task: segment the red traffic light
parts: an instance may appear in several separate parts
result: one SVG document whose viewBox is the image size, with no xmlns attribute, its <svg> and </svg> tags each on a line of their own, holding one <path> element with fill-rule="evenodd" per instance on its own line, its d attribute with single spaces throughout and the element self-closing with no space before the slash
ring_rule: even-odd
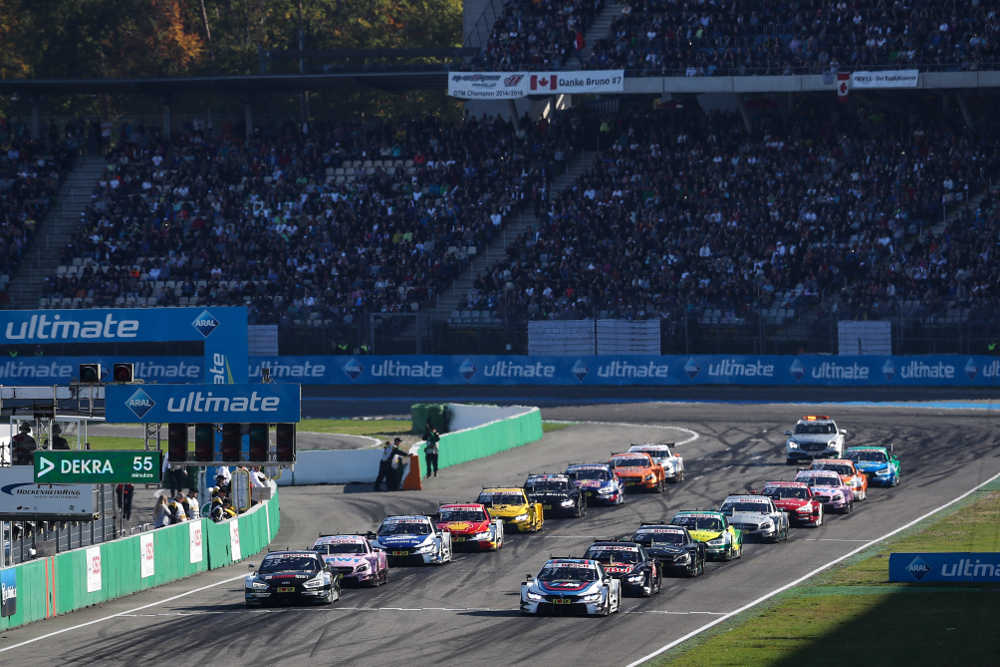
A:
<svg viewBox="0 0 1000 667">
<path fill-rule="evenodd" d="M 172 463 L 179 463 L 187 461 L 188 445 L 188 424 L 168 424 L 168 452 L 169 458 Z"/>
<path fill-rule="evenodd" d="M 279 462 L 294 462 L 296 454 L 296 427 L 294 423 L 291 424 L 276 424 L 276 460 Z"/>
<path fill-rule="evenodd" d="M 241 455 L 242 424 L 237 424 L 228 423 L 222 425 L 222 461 L 240 461 Z"/>
<path fill-rule="evenodd" d="M 112 376 L 115 383 L 130 383 L 134 381 L 134 364 L 130 363 L 114 363 Z"/>
<path fill-rule="evenodd" d="M 195 425 L 195 460 L 201 462 L 209 462 L 214 460 L 214 449 L 216 428 L 214 424 L 200 423 Z"/>
<path fill-rule="evenodd" d="M 269 453 L 269 431 L 268 424 L 256 423 L 250 424 L 249 431 L 249 460 L 253 462 L 267 462 Z"/>
</svg>

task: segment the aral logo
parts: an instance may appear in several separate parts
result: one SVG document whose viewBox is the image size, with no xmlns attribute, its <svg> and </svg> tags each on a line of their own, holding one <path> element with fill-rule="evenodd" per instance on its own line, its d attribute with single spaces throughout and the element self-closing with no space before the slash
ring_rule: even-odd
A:
<svg viewBox="0 0 1000 667">
<path fill-rule="evenodd" d="M 582 382 L 589 372 L 588 366 L 581 360 L 577 359 L 574 363 L 571 369 L 571 372 L 578 381 Z"/>
<path fill-rule="evenodd" d="M 930 570 L 925 561 L 918 556 L 911 561 L 906 568 L 907 571 L 918 580 L 922 579 Z"/>
<path fill-rule="evenodd" d="M 884 376 L 887 380 L 893 380 L 896 374 L 896 369 L 895 365 L 891 359 L 888 359 L 883 365 L 881 370 Z"/>
<path fill-rule="evenodd" d="M 155 404 L 151 397 L 141 388 L 135 391 L 125 402 L 125 405 L 135 414 L 137 418 L 141 419 L 153 408 Z"/>
<path fill-rule="evenodd" d="M 477 369 L 473 362 L 468 358 L 466 358 L 459 367 L 459 373 L 468 383 L 475 374 Z"/>
<path fill-rule="evenodd" d="M 355 380 L 362 374 L 363 370 L 359 362 L 356 359 L 352 358 L 346 362 L 343 367 L 343 371 L 351 380 Z"/>
<path fill-rule="evenodd" d="M 694 378 L 698 375 L 700 371 L 700 367 L 693 358 L 689 358 L 684 366 L 684 370 L 690 379 Z"/>
<path fill-rule="evenodd" d="M 793 378 L 797 380 L 801 380 L 805 374 L 805 369 L 803 365 L 799 359 L 795 359 L 789 367 L 789 371 Z"/>
<path fill-rule="evenodd" d="M 202 336 L 207 338 L 219 325 L 219 321 L 207 310 L 203 310 L 192 323 L 192 325 Z"/>
</svg>

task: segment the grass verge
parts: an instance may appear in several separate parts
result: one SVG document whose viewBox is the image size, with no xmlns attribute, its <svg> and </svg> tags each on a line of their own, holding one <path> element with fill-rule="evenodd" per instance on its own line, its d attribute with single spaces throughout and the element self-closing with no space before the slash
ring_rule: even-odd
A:
<svg viewBox="0 0 1000 667">
<path fill-rule="evenodd" d="M 888 583 L 888 561 L 890 552 L 1000 551 L 1000 491 L 980 491 L 935 520 L 877 545 L 735 619 L 647 663 L 654 665 L 736 665 L 740 666 L 842 664 L 846 658 L 866 656 L 887 664 L 998 664 L 1000 660 L 1000 636 L 995 629 L 1000 606 L 1000 591 L 989 585 L 926 586 Z"/>
</svg>

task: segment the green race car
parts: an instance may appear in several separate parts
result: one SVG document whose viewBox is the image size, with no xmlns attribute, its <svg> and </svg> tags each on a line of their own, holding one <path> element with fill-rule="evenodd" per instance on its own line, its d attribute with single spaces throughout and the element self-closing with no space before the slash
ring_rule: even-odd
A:
<svg viewBox="0 0 1000 667">
<path fill-rule="evenodd" d="M 730 524 L 727 519 L 726 515 L 721 512 L 712 510 L 685 510 L 676 513 L 669 523 L 686 527 L 694 540 L 705 543 L 706 547 L 706 557 L 711 560 L 722 560 L 727 561 L 742 557 L 743 539 L 742 531 Z"/>
</svg>

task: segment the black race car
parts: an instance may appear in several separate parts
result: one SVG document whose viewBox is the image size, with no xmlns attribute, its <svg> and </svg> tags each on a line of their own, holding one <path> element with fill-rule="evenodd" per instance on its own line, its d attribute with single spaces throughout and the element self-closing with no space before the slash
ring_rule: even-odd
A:
<svg viewBox="0 0 1000 667">
<path fill-rule="evenodd" d="M 257 569 L 250 565 L 252 572 L 245 579 L 245 602 L 248 607 L 271 603 L 308 601 L 329 604 L 341 598 L 341 574 L 335 572 L 333 566 L 328 566 L 320 554 L 314 551 L 274 551 L 267 554 Z"/>
<path fill-rule="evenodd" d="M 660 591 L 662 578 L 661 569 L 657 562 L 642 545 L 632 541 L 616 540 L 603 540 L 592 543 L 584 554 L 584 558 L 599 561 L 608 575 L 621 581 L 623 591 L 648 597 Z"/>
<path fill-rule="evenodd" d="M 562 474 L 543 473 L 529 475 L 522 486 L 530 501 L 542 503 L 545 516 L 558 515 L 570 516 L 581 518 L 586 515 L 586 497 L 581 489 L 575 485 L 568 475 Z"/>
<path fill-rule="evenodd" d="M 654 523 L 642 523 L 639 528 L 629 539 L 644 546 L 648 553 L 661 564 L 662 569 L 681 573 L 691 577 L 699 576 L 704 573 L 706 554 L 705 544 L 692 538 L 687 528 L 678 525 Z"/>
</svg>

